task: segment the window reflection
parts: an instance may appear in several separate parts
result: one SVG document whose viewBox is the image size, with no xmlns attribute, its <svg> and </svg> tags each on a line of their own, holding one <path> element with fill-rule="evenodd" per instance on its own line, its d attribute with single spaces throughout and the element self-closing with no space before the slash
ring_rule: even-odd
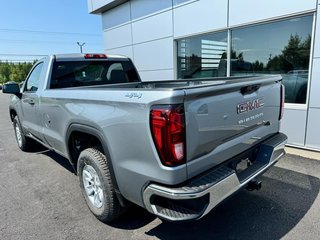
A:
<svg viewBox="0 0 320 240">
<path fill-rule="evenodd" d="M 311 39 L 313 15 L 307 15 L 283 20 L 265 24 L 261 24 L 235 29 L 231 29 L 231 33 L 230 74 L 233 76 L 259 74 L 281 74 L 286 88 L 285 102 L 290 103 L 305 104 L 307 92 L 311 43 Z M 226 76 L 227 70 L 227 31 L 209 34 L 178 40 L 178 51 L 177 68 L 178 78 L 182 79 Z"/>
<path fill-rule="evenodd" d="M 235 76 L 239 75 L 256 74 L 281 74 L 283 78 L 283 83 L 286 88 L 286 94 L 285 99 L 287 103 L 298 103 L 302 104 L 306 103 L 306 98 L 311 42 L 312 23 L 313 19 L 312 16 L 304 16 L 271 23 L 253 26 L 232 30 L 231 70 L 231 75 Z"/>
<path fill-rule="evenodd" d="M 227 58 L 227 32 L 225 32 L 203 35 L 196 37 L 189 38 L 183 39 L 178 41 L 178 61 L 177 65 L 178 71 L 178 78 L 186 79 L 189 78 L 202 78 L 211 77 L 226 76 L 227 64 L 226 60 Z"/>
</svg>

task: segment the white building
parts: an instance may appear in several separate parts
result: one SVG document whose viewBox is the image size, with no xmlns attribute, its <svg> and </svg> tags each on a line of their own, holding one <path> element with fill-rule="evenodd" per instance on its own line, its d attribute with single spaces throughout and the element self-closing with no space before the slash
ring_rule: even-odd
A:
<svg viewBox="0 0 320 240">
<path fill-rule="evenodd" d="M 100 14 L 102 18 L 105 53 L 126 55 L 132 58 L 138 69 L 143 81 L 153 80 L 244 75 L 253 73 L 258 74 L 278 73 L 282 74 L 286 88 L 285 116 L 282 122 L 282 131 L 289 136 L 289 144 L 300 147 L 320 150 L 320 19 L 320 1 L 315 0 L 205 0 L 88 0 L 89 13 Z"/>
</svg>

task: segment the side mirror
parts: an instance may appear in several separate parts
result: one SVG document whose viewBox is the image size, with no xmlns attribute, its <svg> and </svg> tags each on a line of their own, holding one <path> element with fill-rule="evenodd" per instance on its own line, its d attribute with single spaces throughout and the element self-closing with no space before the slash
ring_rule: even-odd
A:
<svg viewBox="0 0 320 240">
<path fill-rule="evenodd" d="M 5 84 L 4 83 L 2 90 L 3 93 L 13 94 L 20 98 L 21 97 L 20 88 L 18 84 L 19 83 L 14 82 L 10 82 Z"/>
</svg>

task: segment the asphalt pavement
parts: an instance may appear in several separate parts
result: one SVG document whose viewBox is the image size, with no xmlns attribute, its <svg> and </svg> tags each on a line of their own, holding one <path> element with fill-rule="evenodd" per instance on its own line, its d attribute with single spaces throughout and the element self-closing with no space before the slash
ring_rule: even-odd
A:
<svg viewBox="0 0 320 240">
<path fill-rule="evenodd" d="M 0 240 L 39 239 L 100 239 L 184 239 L 287 239 L 320 239 L 320 199 L 319 195 L 320 181 L 320 161 L 293 155 L 287 155 L 262 177 L 262 190 L 250 192 L 243 190 L 230 198 L 201 220 L 187 223 L 170 223 L 164 222 L 150 214 L 145 210 L 139 207 L 133 207 L 115 223 L 108 225 L 100 222 L 90 213 L 81 194 L 77 176 L 73 172 L 67 160 L 54 153 L 43 148 L 37 149 L 28 153 L 21 152 L 17 146 L 14 136 L 13 128 L 9 118 L 8 110 L 9 96 L 0 93 Z"/>
</svg>

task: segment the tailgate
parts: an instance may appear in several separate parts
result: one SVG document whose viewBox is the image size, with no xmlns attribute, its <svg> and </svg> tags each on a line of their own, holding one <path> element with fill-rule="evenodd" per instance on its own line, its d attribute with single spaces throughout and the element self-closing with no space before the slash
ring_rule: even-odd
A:
<svg viewBox="0 0 320 240">
<path fill-rule="evenodd" d="M 215 86 L 199 86 L 185 90 L 186 133 L 187 151 L 187 169 L 189 178 L 193 177 L 237 155 L 254 146 L 279 131 L 279 124 L 281 76 L 263 76 L 265 77 L 244 78 L 227 81 L 223 84 Z"/>
</svg>

